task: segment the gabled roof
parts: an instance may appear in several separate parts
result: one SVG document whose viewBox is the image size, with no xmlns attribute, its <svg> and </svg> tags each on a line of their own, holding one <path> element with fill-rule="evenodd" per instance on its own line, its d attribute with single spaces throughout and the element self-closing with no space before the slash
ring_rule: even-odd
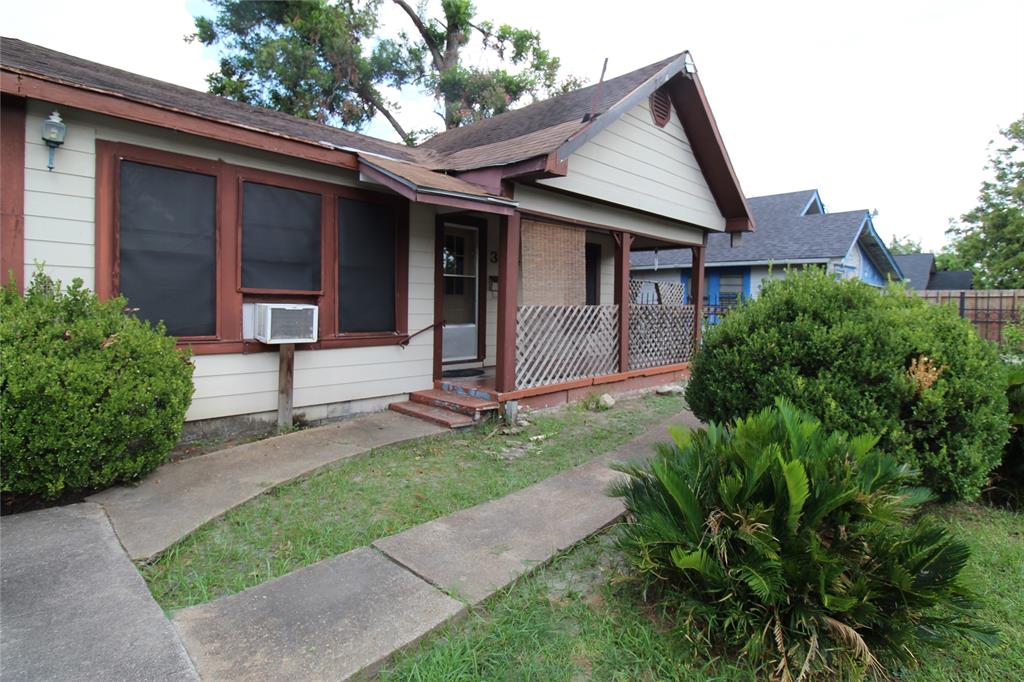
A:
<svg viewBox="0 0 1024 682">
<path fill-rule="evenodd" d="M 933 290 L 970 290 L 973 286 L 973 277 L 971 271 L 937 271 L 932 276 L 929 282 L 928 289 Z"/>
<path fill-rule="evenodd" d="M 0 39 L 0 65 L 3 71 L 3 91 L 128 118 L 139 115 L 140 107 L 146 112 L 141 121 L 218 139 L 228 131 L 232 142 L 261 148 L 260 139 L 287 140 L 266 149 L 358 169 L 360 153 L 388 158 L 447 174 L 507 166 L 532 159 L 546 159 L 543 172 L 564 174 L 565 160 L 581 145 L 657 88 L 666 87 L 729 231 L 752 230 L 751 216 L 689 54 L 684 52 L 606 81 L 440 134 L 417 147 L 409 147 L 167 83 L 10 38 Z M 487 198 L 499 193 L 488 186 Z M 433 185 L 444 183 L 437 178 L 432 178 Z"/>
<path fill-rule="evenodd" d="M 908 282 L 908 288 L 916 290 L 926 290 L 929 286 L 929 282 L 935 270 L 935 259 L 932 253 L 919 253 L 893 256 Z"/>
<path fill-rule="evenodd" d="M 750 198 L 748 202 L 758 226 L 757 232 L 743 235 L 736 244 L 730 234 L 712 234 L 708 236 L 705 264 L 709 266 L 723 266 L 745 264 L 823 263 L 833 259 L 844 258 L 857 243 L 865 246 L 878 266 L 890 270 L 899 278 L 898 266 L 891 261 L 887 251 L 871 226 L 870 214 L 865 210 L 830 213 L 804 213 L 815 200 L 821 205 L 817 190 L 804 191 Z M 690 249 L 670 249 L 658 251 L 636 251 L 631 254 L 631 267 L 641 269 L 691 267 L 692 255 Z"/>
</svg>

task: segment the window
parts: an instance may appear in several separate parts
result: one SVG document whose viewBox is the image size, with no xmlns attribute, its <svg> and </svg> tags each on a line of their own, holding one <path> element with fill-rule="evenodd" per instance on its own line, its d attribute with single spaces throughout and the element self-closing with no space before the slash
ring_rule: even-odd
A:
<svg viewBox="0 0 1024 682">
<path fill-rule="evenodd" d="M 96 292 L 103 300 L 124 293 L 143 319 L 165 322 L 169 333 L 198 354 L 257 352 L 270 349 L 242 335 L 244 304 L 287 300 L 319 305 L 319 341 L 311 348 L 342 348 L 399 344 L 408 330 L 409 217 L 405 201 L 365 190 L 121 143 L 96 140 Z"/>
<path fill-rule="evenodd" d="M 338 204 L 338 330 L 343 333 L 364 332 L 394 332 L 396 328 L 396 215 L 392 205 L 341 198 Z"/>
<path fill-rule="evenodd" d="M 477 246 L 478 231 L 472 228 L 464 228 L 448 225 L 445 230 L 443 250 L 443 277 L 444 295 L 442 304 L 444 321 L 449 324 L 476 324 L 478 315 Z"/>
<path fill-rule="evenodd" d="M 721 275 L 719 286 L 719 305 L 734 305 L 739 301 L 743 293 L 743 274 L 737 274 L 735 275 Z"/>
<path fill-rule="evenodd" d="M 164 320 L 169 334 L 181 337 L 216 336 L 216 177 L 124 160 L 120 166 L 118 224 L 119 289 L 140 317 L 154 323 Z"/>
<path fill-rule="evenodd" d="M 586 289 L 586 305 L 598 305 L 600 297 L 600 271 L 602 251 L 600 243 L 587 243 L 585 246 L 585 267 Z"/>
<path fill-rule="evenodd" d="M 322 288 L 321 279 L 321 196 L 318 194 L 245 181 L 243 185 L 241 283 L 243 289 L 281 291 L 319 292 Z"/>
</svg>

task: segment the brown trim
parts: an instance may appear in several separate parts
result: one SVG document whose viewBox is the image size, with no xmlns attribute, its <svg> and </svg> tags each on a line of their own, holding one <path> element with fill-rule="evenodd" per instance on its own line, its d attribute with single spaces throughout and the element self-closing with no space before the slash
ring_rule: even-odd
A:
<svg viewBox="0 0 1024 682">
<path fill-rule="evenodd" d="M 422 191 L 429 188 L 410 187 L 404 183 L 397 180 L 387 173 L 381 171 L 369 163 L 360 162 L 359 171 L 367 180 L 381 184 L 413 203 L 450 207 L 479 212 L 508 215 L 516 210 L 514 206 L 491 203 L 484 196 L 477 200 L 469 197 L 457 197 L 446 194 Z"/>
<path fill-rule="evenodd" d="M 443 216 L 435 216 L 434 277 L 434 322 L 432 376 L 434 381 L 440 381 L 443 373 L 443 330 L 444 326 L 443 295 L 443 275 L 441 266 L 443 259 Z"/>
<path fill-rule="evenodd" d="M 338 185 L 122 143 L 96 140 L 96 289 L 101 298 L 108 299 L 118 292 L 118 176 L 121 159 L 215 176 L 217 180 L 216 215 L 217 333 L 215 337 L 179 338 L 179 346 L 191 346 L 195 354 L 263 352 L 272 348 L 251 340 L 242 339 L 242 307 L 245 302 L 286 298 L 305 300 L 320 306 L 319 342 L 299 345 L 300 350 L 395 345 L 401 344 L 408 330 L 409 240 L 409 208 L 407 203 L 389 195 Z M 247 181 L 315 193 L 322 197 L 321 218 L 321 281 L 331 284 L 318 291 L 283 291 L 267 289 L 242 289 L 241 284 L 242 183 Z M 395 324 L 396 330 L 367 333 L 339 333 L 337 314 L 339 293 L 337 211 L 342 197 L 391 205 L 395 208 Z"/>
<path fill-rule="evenodd" d="M 18 291 L 23 291 L 25 286 L 24 259 L 24 191 L 25 173 L 26 103 L 25 99 L 4 94 L 0 100 L 0 184 L 0 261 L 0 286 L 6 285 L 12 274 Z"/>
<path fill-rule="evenodd" d="M 59 83 L 38 76 L 14 72 L 6 68 L 0 75 L 0 90 L 23 97 L 29 97 L 161 127 L 220 141 L 354 170 L 358 167 L 355 153 L 327 148 L 318 144 L 285 136 L 280 134 L 246 128 L 232 123 L 210 119 L 195 114 L 165 108 L 158 105 L 133 101 L 117 94 L 87 89 L 81 86 Z"/>
<path fill-rule="evenodd" d="M 589 229 L 606 231 L 610 233 L 621 232 L 631 234 L 635 237 L 656 240 L 681 247 L 688 247 L 694 245 L 690 242 L 686 242 L 659 237 L 655 237 L 614 226 L 590 222 L 553 214 L 546 213 L 534 210 L 524 209 L 519 211 L 524 219 L 537 219 L 548 222 L 552 222 L 569 226 Z M 575 198 L 584 198 L 599 204 L 603 204 L 625 210 L 621 205 L 596 200 L 562 190 L 537 185 L 536 188 Z M 636 213 L 667 220 L 663 217 L 637 210 Z M 691 226 L 695 229 L 703 229 L 696 226 Z"/>
<path fill-rule="evenodd" d="M 705 286 L 705 246 L 696 246 L 691 248 L 692 258 L 690 284 L 690 298 L 694 306 L 694 329 L 693 336 L 694 342 L 693 346 L 695 354 L 700 346 L 703 321 L 703 302 Z"/>
<path fill-rule="evenodd" d="M 620 373 L 628 371 L 629 367 L 629 328 L 630 302 L 629 293 L 630 271 L 630 250 L 634 235 L 624 232 L 614 232 L 613 236 L 616 242 L 615 263 L 615 290 L 614 303 L 619 309 L 618 367 Z"/>
<path fill-rule="evenodd" d="M 673 104 L 689 140 L 695 157 L 706 179 L 720 211 L 727 220 L 726 232 L 742 232 L 755 230 L 755 222 L 737 177 L 698 75 L 694 74 L 687 76 L 678 73 L 670 82 Z"/>
<path fill-rule="evenodd" d="M 595 386 L 612 384 L 641 378 L 660 377 L 667 374 L 686 372 L 690 369 L 690 363 L 680 363 L 665 366 L 648 368 L 641 370 L 588 377 L 572 381 L 504 392 L 499 391 L 494 394 L 497 401 L 520 400 L 548 394 L 574 390 Z"/>
<path fill-rule="evenodd" d="M 512 181 L 525 182 L 546 178 L 565 177 L 568 172 L 568 161 L 559 162 L 556 153 L 552 152 L 511 164 L 470 169 L 453 173 L 456 177 L 480 186 L 492 194 L 512 198 L 513 194 Z"/>
<path fill-rule="evenodd" d="M 515 388 L 515 351 L 516 347 L 519 269 L 521 234 L 521 215 L 517 212 L 510 216 L 502 218 L 499 230 L 499 288 L 497 306 L 497 345 L 495 379 L 497 392 L 509 391 Z"/>
</svg>

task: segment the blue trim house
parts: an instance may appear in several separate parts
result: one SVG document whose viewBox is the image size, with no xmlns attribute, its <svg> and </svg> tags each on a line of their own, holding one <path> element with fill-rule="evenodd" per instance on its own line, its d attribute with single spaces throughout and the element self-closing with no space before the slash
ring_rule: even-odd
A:
<svg viewBox="0 0 1024 682">
<path fill-rule="evenodd" d="M 792 267 L 821 266 L 843 278 L 857 278 L 875 286 L 883 286 L 889 281 L 902 281 L 904 276 L 899 266 L 876 231 L 868 210 L 827 213 L 816 189 L 797 192 L 749 198 L 748 203 L 758 229 L 751 234 L 709 234 L 706 255 L 706 304 L 711 305 L 729 305 L 743 298 L 755 297 L 766 279 L 783 277 L 786 269 Z M 655 251 L 640 251 L 631 253 L 631 274 L 633 279 L 679 282 L 689 291 L 691 253 L 689 249 L 667 249 Z"/>
</svg>

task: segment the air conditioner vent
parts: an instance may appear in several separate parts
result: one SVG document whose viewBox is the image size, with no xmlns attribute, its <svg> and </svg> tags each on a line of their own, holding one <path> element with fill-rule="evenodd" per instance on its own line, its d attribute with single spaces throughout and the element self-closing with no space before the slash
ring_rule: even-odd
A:
<svg viewBox="0 0 1024 682">
<path fill-rule="evenodd" d="M 255 339 L 267 344 L 310 343 L 317 341 L 318 319 L 318 307 L 314 305 L 277 303 L 261 303 L 255 305 Z"/>
</svg>

